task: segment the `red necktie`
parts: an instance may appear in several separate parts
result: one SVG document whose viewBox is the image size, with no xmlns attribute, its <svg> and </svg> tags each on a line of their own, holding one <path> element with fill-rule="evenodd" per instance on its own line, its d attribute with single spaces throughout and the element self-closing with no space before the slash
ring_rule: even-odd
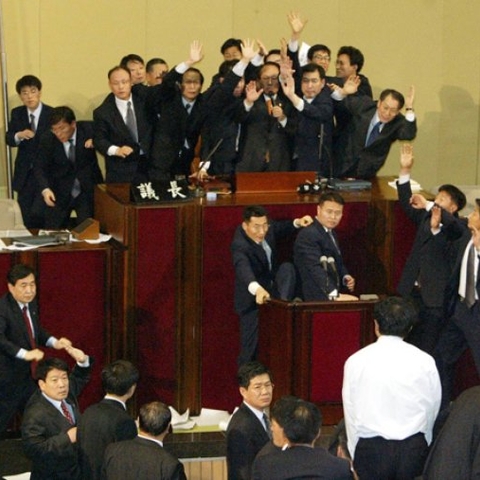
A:
<svg viewBox="0 0 480 480">
<path fill-rule="evenodd" d="M 34 336 L 31 322 L 28 314 L 28 310 L 27 306 L 22 307 L 22 312 L 24 320 L 27 330 L 29 338 L 31 348 L 34 349 L 36 348 L 36 344 Z"/>
<path fill-rule="evenodd" d="M 73 424 L 75 423 L 71 414 L 64 401 L 62 401 L 61 404 L 61 409 L 64 415 L 71 425 L 75 425 Z"/>
</svg>

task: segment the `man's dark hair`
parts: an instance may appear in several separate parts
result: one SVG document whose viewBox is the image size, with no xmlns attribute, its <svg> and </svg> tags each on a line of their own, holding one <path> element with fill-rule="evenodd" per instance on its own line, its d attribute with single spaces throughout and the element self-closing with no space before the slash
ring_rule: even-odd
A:
<svg viewBox="0 0 480 480">
<path fill-rule="evenodd" d="M 110 69 L 107 74 L 108 79 L 110 80 L 111 75 L 115 72 L 121 70 L 126 72 L 127 74 L 128 72 L 129 77 L 131 77 L 131 73 L 129 69 L 126 66 L 118 65 Z"/>
<path fill-rule="evenodd" d="M 51 370 L 55 369 L 69 373 L 69 368 L 67 363 L 63 360 L 59 358 L 53 357 L 52 357 L 39 361 L 36 370 L 36 374 L 35 376 L 37 380 L 41 380 L 45 381 L 48 374 Z"/>
<path fill-rule="evenodd" d="M 249 386 L 252 379 L 260 375 L 267 374 L 271 378 L 271 372 L 266 366 L 261 363 L 257 361 L 250 361 L 241 366 L 238 371 L 237 377 L 239 386 L 247 389 Z"/>
<path fill-rule="evenodd" d="M 39 78 L 33 75 L 26 75 L 22 77 L 16 82 L 16 90 L 17 94 L 21 93 L 22 88 L 27 87 L 36 87 L 40 92 L 42 88 L 42 84 Z"/>
<path fill-rule="evenodd" d="M 60 106 L 54 108 L 51 115 L 50 121 L 50 125 L 53 126 L 62 121 L 65 121 L 66 123 L 70 124 L 76 120 L 75 114 L 71 108 L 67 106 Z"/>
<path fill-rule="evenodd" d="M 348 56 L 351 65 L 357 65 L 357 74 L 360 72 L 364 64 L 364 56 L 360 50 L 352 46 L 342 46 L 337 53 L 337 57 L 343 54 Z"/>
<path fill-rule="evenodd" d="M 326 45 L 320 44 L 315 44 L 308 49 L 307 53 L 307 57 L 311 62 L 313 59 L 313 57 L 316 52 L 321 51 L 326 51 L 330 57 L 331 55 L 331 50 Z"/>
<path fill-rule="evenodd" d="M 122 58 L 120 62 L 120 66 L 127 67 L 128 62 L 137 62 L 143 64 L 141 65 L 145 65 L 144 61 L 142 57 L 136 54 L 128 54 Z"/>
<path fill-rule="evenodd" d="M 243 219 L 246 223 L 250 221 L 252 217 L 262 217 L 266 216 L 268 219 L 268 213 L 266 209 L 262 206 L 258 205 L 250 205 L 246 207 L 245 208 L 243 212 Z"/>
<path fill-rule="evenodd" d="M 31 274 L 35 276 L 35 272 L 30 266 L 23 264 L 17 264 L 10 268 L 7 274 L 7 282 L 14 287 L 17 281 L 25 278 Z"/>
<path fill-rule="evenodd" d="M 404 106 L 405 100 L 403 94 L 393 89 L 386 89 L 381 92 L 379 99 L 381 101 L 385 100 L 386 97 L 390 95 L 393 99 L 397 101 L 399 105 L 398 107 L 399 111 Z"/>
<path fill-rule="evenodd" d="M 258 69 L 258 78 L 260 81 L 261 77 L 261 76 L 266 67 L 270 66 L 274 66 L 278 71 L 279 75 L 280 73 L 280 68 L 279 64 L 275 62 L 267 61 Z"/>
<path fill-rule="evenodd" d="M 331 201 L 337 203 L 341 205 L 345 205 L 345 201 L 341 195 L 339 193 L 335 192 L 326 192 L 321 194 L 319 198 L 318 205 L 321 206 L 327 201 Z"/>
<path fill-rule="evenodd" d="M 301 67 L 301 72 L 302 76 L 306 73 L 312 73 L 318 71 L 319 75 L 321 79 L 325 79 L 326 73 L 325 75 L 325 71 L 323 67 L 317 64 L 313 63 L 309 63 Z"/>
<path fill-rule="evenodd" d="M 268 59 L 269 56 L 274 55 L 281 55 L 281 50 L 279 49 L 270 49 L 265 57 L 265 59 Z M 265 60 L 268 61 L 270 60 Z M 276 63 L 278 62 L 273 62 Z"/>
<path fill-rule="evenodd" d="M 417 318 L 417 312 L 413 304 L 408 300 L 400 297 L 390 296 L 377 303 L 374 308 L 374 318 L 377 322 L 380 334 L 396 336 L 404 338 L 408 333 L 415 322 Z"/>
<path fill-rule="evenodd" d="M 273 419 L 283 428 L 288 419 L 292 414 L 296 406 L 300 399 L 294 396 L 289 395 L 285 395 L 276 401 L 272 407 L 270 411 L 270 417 Z"/>
<path fill-rule="evenodd" d="M 107 394 L 111 394 L 121 396 L 125 395 L 133 385 L 137 384 L 139 379 L 139 371 L 131 362 L 124 360 L 117 360 L 104 367 L 101 373 L 102 383 L 102 387 Z"/>
<path fill-rule="evenodd" d="M 317 406 L 310 402 L 299 400 L 295 405 L 283 426 L 284 434 L 291 443 L 298 444 L 312 444 L 318 436 L 322 422 L 322 416 L 320 411 Z"/>
<path fill-rule="evenodd" d="M 464 193 L 457 187 L 453 185 L 449 184 L 445 184 L 438 187 L 438 192 L 444 192 L 448 194 L 454 203 L 457 207 L 457 212 L 462 210 L 466 204 L 466 197 Z"/>
<path fill-rule="evenodd" d="M 167 405 L 159 401 L 155 401 L 142 405 L 139 412 L 139 425 L 140 429 L 156 437 L 166 431 L 171 421 L 171 413 Z"/>
<path fill-rule="evenodd" d="M 165 60 L 164 60 L 160 58 L 153 58 L 149 60 L 146 65 L 146 72 L 151 73 L 153 66 L 158 65 L 156 64 L 166 65 L 168 68 L 168 65 Z"/>
<path fill-rule="evenodd" d="M 230 38 L 229 37 L 222 45 L 220 50 L 222 55 L 224 55 L 224 52 L 228 49 L 232 47 L 237 47 L 241 53 L 242 49 L 242 42 L 240 39 Z"/>
<path fill-rule="evenodd" d="M 234 59 L 232 60 L 226 60 L 220 64 L 218 71 L 218 75 L 223 78 L 229 73 L 238 62 L 240 60 Z"/>
<path fill-rule="evenodd" d="M 194 67 L 189 67 L 184 73 L 182 77 L 182 79 L 184 75 L 189 72 L 194 72 L 198 74 L 200 78 L 201 85 L 203 85 L 204 81 L 204 77 L 200 70 Z"/>
</svg>

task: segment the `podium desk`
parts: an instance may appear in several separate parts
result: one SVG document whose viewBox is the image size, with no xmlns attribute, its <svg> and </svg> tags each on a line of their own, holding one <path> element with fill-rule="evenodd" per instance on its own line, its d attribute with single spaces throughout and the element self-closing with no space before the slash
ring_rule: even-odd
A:
<svg viewBox="0 0 480 480">
<path fill-rule="evenodd" d="M 142 380 L 138 388 L 138 402 L 159 398 L 183 411 L 187 408 L 198 414 L 201 406 L 232 411 L 241 401 L 236 382 L 237 358 L 239 351 L 239 320 L 234 311 L 234 274 L 230 246 L 236 227 L 242 223 L 242 211 L 247 205 L 258 204 L 265 206 L 273 220 L 291 219 L 308 214 L 315 217 L 319 194 L 301 195 L 295 192 L 262 192 L 219 195 L 212 201 L 200 197 L 186 202 L 157 204 L 133 204 L 130 200 L 129 185 L 97 185 L 95 192 L 95 218 L 100 221 L 102 231 L 110 233 L 125 248 L 122 294 L 119 300 L 125 312 L 125 323 L 118 334 L 123 356 L 137 363 L 142 373 Z M 343 218 L 337 230 L 342 254 L 350 272 L 356 279 L 358 293 L 388 294 L 393 292 L 415 233 L 415 228 L 398 207 L 396 190 L 387 185 L 389 178 L 376 178 L 369 191 L 340 192 L 346 201 Z M 280 261 L 291 259 L 294 237 L 278 245 Z"/>
<path fill-rule="evenodd" d="M 324 417 L 324 424 L 336 424 L 343 417 L 341 392 L 343 377 L 343 366 L 348 357 L 366 345 L 375 341 L 373 315 L 374 301 L 339 302 L 333 301 L 291 303 L 273 299 L 259 308 L 259 350 L 260 360 L 270 367 L 275 385 L 274 394 L 275 399 L 287 394 L 291 394 L 310 401 L 320 406 Z"/>
</svg>

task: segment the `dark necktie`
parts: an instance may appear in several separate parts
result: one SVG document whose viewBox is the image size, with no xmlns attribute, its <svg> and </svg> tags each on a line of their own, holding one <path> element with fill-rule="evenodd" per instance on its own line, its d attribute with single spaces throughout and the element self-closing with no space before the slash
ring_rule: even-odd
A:
<svg viewBox="0 0 480 480">
<path fill-rule="evenodd" d="M 192 105 L 190 103 L 186 103 L 185 108 L 187 112 L 188 116 L 189 114 L 190 116 L 191 110 Z"/>
<path fill-rule="evenodd" d="M 67 141 L 69 142 L 68 157 L 68 158 L 72 163 L 75 167 L 75 159 L 76 161 L 75 147 L 74 140 L 75 139 L 71 138 Z M 78 196 L 81 192 L 80 182 L 79 182 L 78 178 L 75 178 L 74 181 L 71 192 L 71 196 L 74 198 L 78 197 Z"/>
<path fill-rule="evenodd" d="M 475 290 L 476 289 L 475 282 L 475 275 L 474 271 L 475 267 L 475 246 L 472 244 L 469 250 L 467 262 L 466 282 L 465 295 L 465 303 L 468 308 L 470 308 L 476 303 Z"/>
<path fill-rule="evenodd" d="M 34 114 L 30 114 L 30 130 L 33 130 L 31 131 L 36 132 L 35 122 L 35 118 Z"/>
<path fill-rule="evenodd" d="M 332 230 L 328 229 L 328 234 L 338 253 L 340 253 L 340 251 L 337 243 L 333 234 Z"/>
<path fill-rule="evenodd" d="M 369 135 L 366 142 L 366 147 L 370 146 L 376 139 L 379 136 L 380 132 L 380 128 L 382 124 L 381 122 L 377 122 L 374 126 Z"/>
<path fill-rule="evenodd" d="M 271 262 L 272 252 L 271 248 L 265 239 L 261 243 L 263 250 L 264 248 L 269 265 L 270 271 L 272 266 Z"/>
<path fill-rule="evenodd" d="M 70 412 L 65 402 L 63 400 L 61 403 L 61 409 L 64 415 L 71 425 L 74 425 L 75 423 L 71 413 Z"/>
<path fill-rule="evenodd" d="M 265 426 L 267 434 L 270 437 L 268 438 L 272 438 L 271 427 L 271 425 L 268 417 L 266 413 L 263 413 L 263 419 Z"/>
<path fill-rule="evenodd" d="M 135 115 L 134 114 L 131 101 L 127 101 L 127 105 L 126 124 L 135 142 L 138 143 L 138 133 Z"/>
</svg>

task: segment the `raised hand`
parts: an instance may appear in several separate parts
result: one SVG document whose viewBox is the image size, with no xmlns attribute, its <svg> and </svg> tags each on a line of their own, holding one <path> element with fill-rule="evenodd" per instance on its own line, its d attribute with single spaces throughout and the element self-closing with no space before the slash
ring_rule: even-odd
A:
<svg viewBox="0 0 480 480">
<path fill-rule="evenodd" d="M 257 90 L 257 86 L 255 80 L 251 80 L 245 87 L 245 94 L 247 103 L 251 105 L 260 97 L 263 92 L 263 89 Z"/>
<path fill-rule="evenodd" d="M 298 12 L 292 11 L 287 14 L 287 18 L 291 28 L 292 34 L 293 35 L 299 35 L 303 30 L 308 20 L 303 20 Z"/>
<path fill-rule="evenodd" d="M 242 52 L 242 59 L 246 61 L 247 63 L 251 61 L 256 55 L 259 51 L 254 48 L 256 43 L 252 40 L 248 39 L 244 39 L 242 42 L 241 48 Z"/>
<path fill-rule="evenodd" d="M 189 61 L 190 64 L 194 64 L 200 62 L 203 58 L 203 46 L 198 40 L 194 40 L 191 44 L 190 46 Z"/>
<path fill-rule="evenodd" d="M 405 108 L 409 109 L 413 108 L 414 99 L 415 95 L 415 89 L 414 85 L 411 85 L 409 89 L 409 91 L 406 97 L 405 98 Z"/>
<path fill-rule="evenodd" d="M 413 166 L 414 160 L 413 149 L 413 145 L 408 143 L 401 144 L 400 161 L 400 166 L 403 173 L 409 173 Z"/>
</svg>

